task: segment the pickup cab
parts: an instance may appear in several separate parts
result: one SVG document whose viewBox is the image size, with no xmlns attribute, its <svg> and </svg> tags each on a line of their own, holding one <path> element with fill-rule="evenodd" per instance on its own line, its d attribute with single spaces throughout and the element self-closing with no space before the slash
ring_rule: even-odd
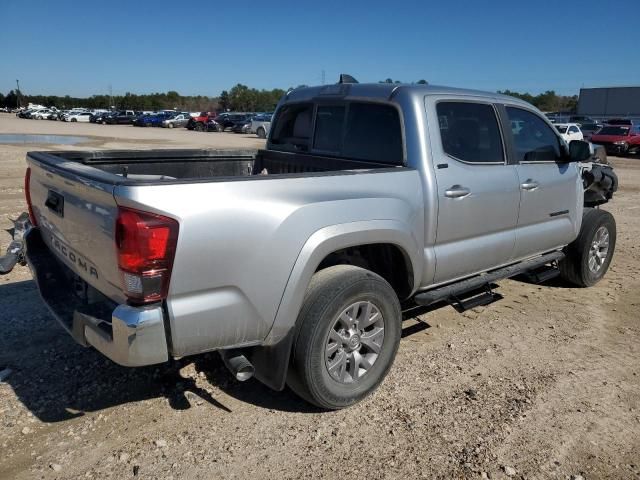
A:
<svg viewBox="0 0 640 480">
<path fill-rule="evenodd" d="M 32 270 L 43 299 L 59 322 L 81 345 L 93 347 L 123 366 L 142 366 L 216 350 L 239 381 L 254 376 L 277 391 L 287 384 L 301 397 L 325 409 L 339 409 L 358 402 L 378 388 L 393 362 L 401 336 L 402 311 L 420 305 L 451 304 L 460 310 L 497 301 L 492 282 L 524 273 L 540 282 L 557 274 L 580 288 L 596 284 L 607 271 L 615 249 L 616 231 L 613 215 L 596 207 L 609 201 L 618 184 L 611 166 L 591 163 L 588 143 L 575 141 L 568 146 L 541 112 L 521 100 L 496 94 L 432 86 L 342 83 L 297 89 L 286 94 L 278 104 L 264 151 L 183 150 L 28 152 L 25 192 L 31 219 L 24 221 L 22 253 Z"/>
</svg>

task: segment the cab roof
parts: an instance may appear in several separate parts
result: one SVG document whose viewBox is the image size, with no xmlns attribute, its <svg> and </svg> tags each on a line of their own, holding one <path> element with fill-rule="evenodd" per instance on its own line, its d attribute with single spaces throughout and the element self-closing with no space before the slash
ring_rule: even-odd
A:
<svg viewBox="0 0 640 480">
<path fill-rule="evenodd" d="M 516 98 L 492 92 L 433 85 L 411 84 L 365 83 L 339 83 L 328 85 L 298 88 L 287 92 L 285 102 L 297 102 L 318 100 L 327 97 L 341 97 L 346 99 L 365 98 L 391 101 L 393 97 L 403 94 L 418 98 L 427 95 L 447 95 L 479 97 L 497 102 L 515 103 L 531 107 L 528 103 Z"/>
</svg>

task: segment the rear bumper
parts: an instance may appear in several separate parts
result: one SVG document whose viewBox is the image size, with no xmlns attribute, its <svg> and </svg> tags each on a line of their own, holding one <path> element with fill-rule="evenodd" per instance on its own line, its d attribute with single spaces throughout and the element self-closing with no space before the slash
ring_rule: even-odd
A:
<svg viewBox="0 0 640 480">
<path fill-rule="evenodd" d="M 25 257 L 34 277 L 43 300 L 53 315 L 78 343 L 84 346 L 92 346 L 116 363 L 130 367 L 150 365 L 165 362 L 169 359 L 163 311 L 161 305 L 138 307 L 116 304 L 86 285 L 78 282 L 64 265 L 58 261 L 43 241 L 38 228 L 31 228 L 25 237 Z M 77 295 L 78 290 L 83 291 L 82 295 Z"/>
</svg>

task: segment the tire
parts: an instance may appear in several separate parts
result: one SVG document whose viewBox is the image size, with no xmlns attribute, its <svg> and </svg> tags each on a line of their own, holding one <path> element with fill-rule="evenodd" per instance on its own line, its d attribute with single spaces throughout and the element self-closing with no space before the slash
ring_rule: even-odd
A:
<svg viewBox="0 0 640 480">
<path fill-rule="evenodd" d="M 264 128 L 263 127 L 259 127 L 256 132 L 257 136 L 262 139 L 265 139 L 266 137 L 266 133 Z"/>
<path fill-rule="evenodd" d="M 73 122 L 77 122 L 77 119 L 73 118 L 69 121 Z"/>
<path fill-rule="evenodd" d="M 107 125 L 107 122 L 103 120 L 102 123 L 102 125 Z"/>
<path fill-rule="evenodd" d="M 170 129 L 174 128 L 174 124 L 173 123 L 169 123 L 168 122 L 167 127 Z"/>
<path fill-rule="evenodd" d="M 203 126 L 202 123 L 196 123 L 194 127 L 194 130 L 200 132 L 204 131 L 203 130 Z"/>
<path fill-rule="evenodd" d="M 565 281 L 580 287 L 590 287 L 599 282 L 607 272 L 614 253 L 616 241 L 616 225 L 614 217 L 607 211 L 589 208 L 584 211 L 581 230 L 577 239 L 565 248 L 566 257 L 559 263 L 560 275 Z"/>
<path fill-rule="evenodd" d="M 394 361 L 401 335 L 401 313 L 400 304 L 394 290 L 382 277 L 368 270 L 350 265 L 338 265 L 321 270 L 314 275 L 307 290 L 304 302 L 297 320 L 298 329 L 293 345 L 287 384 L 298 395 L 307 401 L 321 408 L 335 410 L 353 405 L 372 393 L 382 382 Z M 361 329 L 362 322 L 374 319 L 376 322 Z M 354 329 L 344 330 L 348 323 Z M 359 322 L 349 323 L 354 316 Z M 353 368 L 358 359 L 360 368 Z M 369 339 L 364 342 L 365 334 Z"/>
</svg>

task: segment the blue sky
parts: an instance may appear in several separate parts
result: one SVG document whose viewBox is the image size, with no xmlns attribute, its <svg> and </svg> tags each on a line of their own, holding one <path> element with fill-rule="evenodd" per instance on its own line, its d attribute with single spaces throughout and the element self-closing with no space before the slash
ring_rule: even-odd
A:
<svg viewBox="0 0 640 480">
<path fill-rule="evenodd" d="M 214 96 L 240 82 L 255 88 L 287 87 L 302 84 L 320 84 L 324 69 L 327 82 L 334 82 L 342 71 L 351 74 L 362 82 L 393 78 L 409 82 L 425 78 L 429 83 L 489 90 L 506 89 L 536 93 L 551 89 L 563 94 L 577 94 L 580 87 L 640 84 L 640 5 L 637 0 L 561 2 L 548 0 L 528 1 L 478 0 L 437 2 L 429 1 L 331 1 L 309 2 L 268 0 L 263 2 L 198 0 L 190 1 L 3 0 L 0 5 L 0 92 L 7 93 L 19 78 L 23 93 L 83 96 L 107 92 L 110 84 L 115 94 L 176 90 L 185 95 L 200 94 Z"/>
</svg>

